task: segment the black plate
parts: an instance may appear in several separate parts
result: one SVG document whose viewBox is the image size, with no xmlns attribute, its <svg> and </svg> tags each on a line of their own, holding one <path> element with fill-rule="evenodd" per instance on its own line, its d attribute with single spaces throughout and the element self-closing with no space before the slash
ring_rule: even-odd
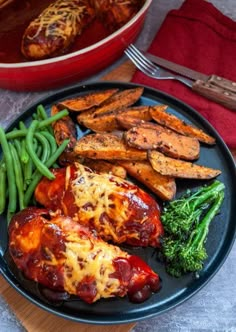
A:
<svg viewBox="0 0 236 332">
<path fill-rule="evenodd" d="M 236 194 L 236 173 L 234 161 L 224 142 L 211 125 L 194 110 L 180 101 L 159 91 L 145 87 L 143 95 L 138 104 L 168 104 L 170 112 L 185 120 L 203 129 L 216 138 L 216 145 L 212 147 L 206 146 L 202 144 L 200 157 L 197 163 L 222 170 L 222 174 L 218 178 L 226 186 L 225 197 L 220 214 L 216 216 L 210 227 L 207 243 L 207 251 L 209 256 L 202 271 L 198 274 L 189 274 L 179 279 L 173 278 L 166 274 L 164 266 L 157 260 L 157 252 L 151 248 L 124 248 L 130 252 L 141 256 L 160 276 L 162 280 L 162 289 L 145 302 L 141 304 L 130 303 L 127 298 L 117 299 L 117 298 L 102 300 L 90 305 L 76 299 L 62 303 L 56 307 L 40 297 L 36 284 L 30 282 L 17 279 L 10 270 L 4 256 L 7 246 L 7 234 L 6 219 L 1 215 L 0 222 L 0 271 L 9 283 L 22 295 L 43 309 L 62 317 L 80 322 L 96 324 L 115 324 L 133 322 L 160 314 L 178 305 L 193 295 L 203 287 L 215 274 L 222 265 L 229 253 L 235 238 L 236 225 L 234 215 L 236 211 L 233 204 Z M 57 93 L 37 103 L 42 103 L 48 111 L 55 102 L 87 92 L 100 89 L 115 88 L 125 89 L 138 86 L 134 84 L 114 82 L 102 82 L 78 86 Z M 183 180 L 177 181 L 178 195 L 188 188 L 194 188 L 207 181 Z M 33 105 L 22 114 L 8 129 L 12 129 L 21 120 L 27 121 L 35 110 L 37 105 Z"/>
</svg>

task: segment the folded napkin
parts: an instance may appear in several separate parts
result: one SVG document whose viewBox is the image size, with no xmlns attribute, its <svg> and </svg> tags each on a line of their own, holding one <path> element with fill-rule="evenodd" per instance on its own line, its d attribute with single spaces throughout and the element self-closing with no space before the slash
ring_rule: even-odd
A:
<svg viewBox="0 0 236 332">
<path fill-rule="evenodd" d="M 210 3 L 203 0 L 186 0 L 183 4 L 180 9 L 170 11 L 167 15 L 161 27 L 148 50 L 149 53 L 153 54 L 209 75 L 216 74 L 232 80 L 236 82 L 236 67 L 235 63 L 236 49 L 236 22 L 225 16 L 216 8 Z M 218 104 L 196 94 L 179 82 L 170 80 L 156 80 L 143 75 L 140 71 L 136 71 L 133 77 L 132 81 L 156 88 L 172 95 L 190 105 L 205 117 L 215 128 L 230 148 L 236 148 L 236 112 L 228 109 Z"/>
</svg>

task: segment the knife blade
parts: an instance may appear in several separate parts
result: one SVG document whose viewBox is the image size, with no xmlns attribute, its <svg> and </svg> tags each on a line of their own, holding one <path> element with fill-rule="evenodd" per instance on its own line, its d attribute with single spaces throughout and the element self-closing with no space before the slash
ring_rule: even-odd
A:
<svg viewBox="0 0 236 332">
<path fill-rule="evenodd" d="M 209 76 L 186 67 L 157 56 L 153 55 L 149 53 L 146 53 L 147 58 L 156 64 L 161 67 L 177 74 L 185 77 L 193 81 L 192 86 L 192 90 L 201 95 L 211 100 L 221 104 L 226 107 L 232 110 L 236 110 L 236 83 L 230 80 L 220 76 L 214 74 Z"/>
</svg>

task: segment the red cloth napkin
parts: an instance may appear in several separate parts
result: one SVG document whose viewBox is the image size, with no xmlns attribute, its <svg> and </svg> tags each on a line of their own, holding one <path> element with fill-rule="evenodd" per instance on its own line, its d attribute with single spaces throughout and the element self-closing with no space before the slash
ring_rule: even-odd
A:
<svg viewBox="0 0 236 332">
<path fill-rule="evenodd" d="M 236 82 L 236 67 L 235 63 L 236 49 L 236 22 L 225 16 L 216 8 L 212 4 L 202 0 L 186 0 L 179 10 L 171 10 L 167 15 L 161 27 L 148 50 L 149 53 L 156 55 L 209 75 L 216 74 L 232 80 Z M 134 76 L 132 81 L 156 88 L 172 95 L 188 104 L 201 113 L 215 128 L 230 148 L 236 148 L 236 112 L 228 109 L 204 98 L 193 92 L 182 84 L 178 82 L 169 80 L 165 81 L 156 80 L 148 77 L 137 71 Z"/>
</svg>

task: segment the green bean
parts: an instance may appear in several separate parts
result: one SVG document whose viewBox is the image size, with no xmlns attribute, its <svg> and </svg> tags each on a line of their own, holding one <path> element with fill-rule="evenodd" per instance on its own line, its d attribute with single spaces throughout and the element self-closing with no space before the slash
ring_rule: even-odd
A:
<svg viewBox="0 0 236 332">
<path fill-rule="evenodd" d="M 55 121 L 56 121 L 65 116 L 69 114 L 70 113 L 66 110 L 63 110 L 52 116 L 47 119 L 43 120 L 39 122 L 38 129 L 41 129 L 50 125 Z M 26 136 L 28 131 L 27 129 L 20 129 L 16 130 L 12 130 L 12 131 L 7 133 L 6 136 L 6 137 L 8 140 Z"/>
<path fill-rule="evenodd" d="M 9 221 L 11 217 L 16 211 L 18 198 L 19 202 L 19 208 L 21 209 L 29 203 L 36 185 L 43 175 L 51 179 L 55 178 L 54 174 L 48 168 L 55 164 L 57 159 L 64 150 L 69 140 L 64 141 L 58 148 L 55 140 L 51 124 L 70 113 L 66 110 L 61 111 L 49 118 L 42 104 L 37 107 L 37 116 L 33 114 L 32 118 L 36 117 L 41 121 L 33 120 L 28 129 L 23 121 L 19 121 L 19 126 L 6 134 L 0 126 L 0 141 L 2 148 L 5 166 L 0 165 L 0 194 L 4 191 L 5 195 L 1 195 L 0 206 L 0 212 L 5 209 L 7 200 L 6 196 L 6 192 L 8 192 L 8 198 L 7 217 Z M 8 143 L 8 140 L 14 140 L 14 143 Z M 40 154 L 38 158 L 36 151 Z"/>
<path fill-rule="evenodd" d="M 41 156 L 43 149 L 41 145 L 40 144 L 37 148 L 36 153 L 39 159 L 40 158 L 42 161 Z"/>
<path fill-rule="evenodd" d="M 37 112 L 41 119 L 44 120 L 48 119 L 48 116 L 46 111 L 42 104 L 40 104 L 39 106 L 38 104 L 37 111 Z M 48 129 L 46 130 L 52 135 L 54 135 L 52 126 L 50 125 L 49 125 L 44 129 Z"/>
<path fill-rule="evenodd" d="M 12 158 L 9 147 L 6 137 L 5 133 L 2 127 L 0 127 L 0 140 L 2 147 L 2 149 L 6 166 L 7 174 L 7 178 L 9 190 L 9 199 L 8 208 L 9 218 L 12 212 L 13 214 L 16 210 L 17 192 L 15 180 L 15 175 L 14 171 Z"/>
<path fill-rule="evenodd" d="M 54 136 L 50 134 L 51 133 L 45 131 L 41 131 L 40 134 L 44 136 L 45 136 L 45 139 L 46 137 L 50 145 L 51 149 L 51 153 L 54 153 L 57 149 L 57 144 Z"/>
<path fill-rule="evenodd" d="M 24 172 L 24 189 L 25 191 L 27 187 L 30 183 L 32 179 L 33 169 L 33 162 L 31 158 L 29 158 L 29 161 L 25 164 L 23 172 Z"/>
<path fill-rule="evenodd" d="M 6 166 L 4 160 L 2 160 L 0 166 L 0 213 L 1 215 L 4 211 L 6 206 L 6 191 L 7 187 L 6 182 L 7 177 L 6 170 Z"/>
<path fill-rule="evenodd" d="M 47 119 L 48 117 L 48 116 L 42 104 L 41 104 L 37 106 L 37 111 L 38 117 L 39 117 L 43 120 Z"/>
<path fill-rule="evenodd" d="M 19 156 L 20 156 L 22 152 L 20 151 L 22 151 L 21 142 L 17 139 L 15 139 L 14 142 L 15 147 Z"/>
<path fill-rule="evenodd" d="M 30 201 L 36 187 L 41 178 L 43 177 L 41 173 L 37 170 L 36 170 L 32 177 L 32 180 L 25 193 L 25 195 L 24 202 L 26 206 L 28 205 Z M 56 152 L 52 155 L 50 157 L 45 163 L 48 168 L 50 168 L 56 161 L 69 143 L 69 139 L 65 139 L 62 144 L 58 147 Z"/>
<path fill-rule="evenodd" d="M 49 179 L 54 179 L 55 177 L 53 173 L 43 164 L 36 154 L 35 150 L 34 150 L 32 142 L 33 142 L 33 138 L 35 133 L 36 128 L 37 129 L 39 122 L 38 120 L 33 120 L 29 127 L 26 137 L 26 144 L 27 150 L 34 163 L 36 167 L 42 175 L 46 176 Z"/>
<path fill-rule="evenodd" d="M 26 147 L 26 143 L 25 139 L 23 139 L 21 145 L 21 154 L 20 158 L 22 162 L 22 163 L 26 164 L 28 162 L 29 158 L 29 154 L 27 152 Z"/>
<path fill-rule="evenodd" d="M 13 144 L 15 148 L 19 159 L 21 164 L 21 168 L 24 169 L 24 167 L 25 163 L 21 160 L 22 158 L 22 144 L 18 139 L 14 139 L 16 140 L 13 140 L 12 144 Z"/>
<path fill-rule="evenodd" d="M 21 129 L 19 130 L 14 130 L 10 132 L 6 133 L 6 136 L 7 140 L 19 138 L 24 137 L 27 135 L 28 130 L 26 129 Z"/>
<path fill-rule="evenodd" d="M 36 151 L 39 145 L 39 143 L 36 137 L 36 132 L 34 136 L 35 136 L 33 139 L 33 149 Z"/>
<path fill-rule="evenodd" d="M 24 192 L 23 183 L 22 167 L 16 150 L 13 144 L 9 143 L 9 145 L 12 157 L 15 175 L 16 182 L 16 186 L 18 191 L 18 197 L 20 211 L 21 210 L 25 208 L 24 201 Z"/>
<path fill-rule="evenodd" d="M 40 159 L 42 163 L 45 163 L 46 161 L 49 157 L 51 153 L 50 145 L 47 139 L 40 133 L 35 133 L 35 136 L 42 145 L 42 155 Z"/>
<path fill-rule="evenodd" d="M 24 122 L 22 121 L 20 121 L 19 124 L 19 129 L 22 130 L 27 129 L 27 128 Z"/>
<path fill-rule="evenodd" d="M 53 122 L 58 120 L 62 118 L 63 117 L 67 116 L 69 114 L 68 110 L 65 109 L 61 111 L 52 116 L 47 118 L 47 119 L 40 121 L 38 128 L 40 129 L 49 126 L 47 125 L 51 125 Z"/>
<path fill-rule="evenodd" d="M 23 170 L 24 174 L 24 191 L 30 183 L 32 179 L 32 175 L 35 169 L 35 166 L 31 158 L 30 157 L 28 161 L 25 165 Z M 34 151 L 36 152 L 37 156 L 37 157 L 41 159 L 41 154 L 43 150 L 43 148 L 41 144 L 38 144 L 38 140 L 37 139 L 35 140 L 34 138 L 33 145 Z M 47 157 L 47 154 L 43 158 L 44 159 L 48 158 Z M 37 136 L 37 133 L 34 135 Z M 49 146 L 47 145 L 46 145 L 47 147 Z M 46 144 L 48 144 L 47 142 Z M 46 151 L 45 153 L 46 154 Z"/>
</svg>

